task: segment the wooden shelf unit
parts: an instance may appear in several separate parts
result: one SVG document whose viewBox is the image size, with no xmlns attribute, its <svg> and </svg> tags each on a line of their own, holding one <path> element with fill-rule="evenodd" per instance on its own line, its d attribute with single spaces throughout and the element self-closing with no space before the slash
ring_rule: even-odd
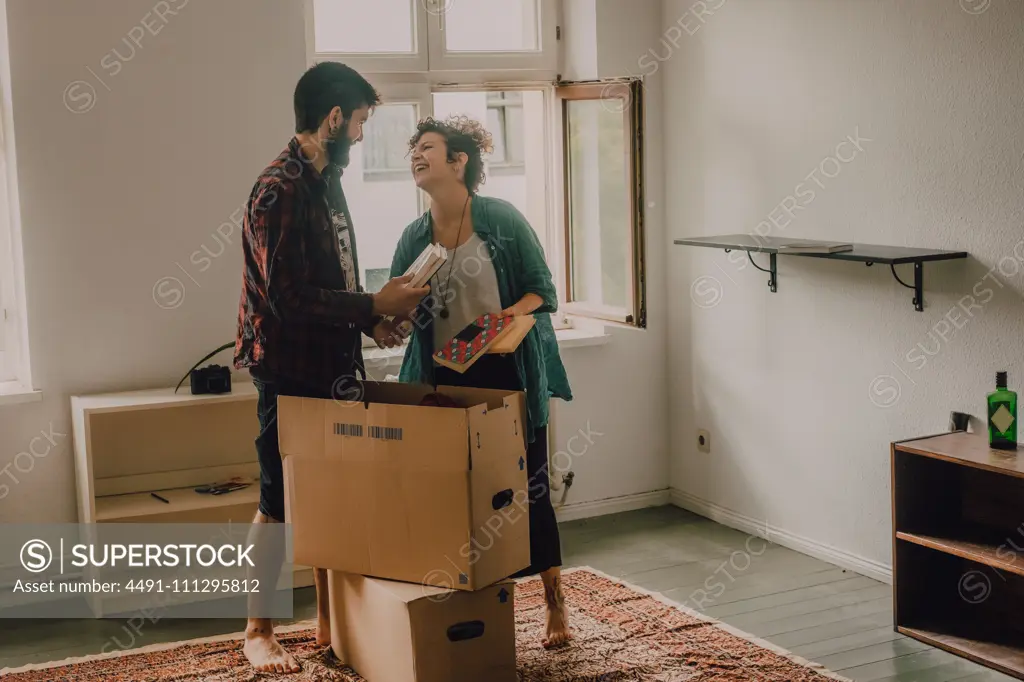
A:
<svg viewBox="0 0 1024 682">
<path fill-rule="evenodd" d="M 989 449 L 986 435 L 959 431 L 891 444 L 893 527 L 893 572 L 894 628 L 901 633 L 1024 681 L 1024 586 L 1024 450 L 1006 451 Z"/>
<path fill-rule="evenodd" d="M 259 429 L 256 411 L 257 392 L 251 381 L 235 380 L 230 394 L 192 395 L 186 385 L 175 394 L 173 388 L 79 396 L 71 397 L 72 419 L 80 523 L 251 523 L 257 509 L 259 497 L 259 469 L 254 442 Z M 252 481 L 250 487 L 217 496 L 195 492 L 194 487 L 239 475 Z M 313 585 L 312 569 L 295 565 L 292 585 L 297 588 Z M 152 497 L 154 492 L 169 502 Z"/>
</svg>

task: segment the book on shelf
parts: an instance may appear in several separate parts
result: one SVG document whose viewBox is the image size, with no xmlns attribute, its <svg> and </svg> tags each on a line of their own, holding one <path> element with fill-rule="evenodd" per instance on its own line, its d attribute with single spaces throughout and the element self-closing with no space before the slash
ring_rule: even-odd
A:
<svg viewBox="0 0 1024 682">
<path fill-rule="evenodd" d="M 492 313 L 488 313 L 479 317 L 459 332 L 446 344 L 434 353 L 434 361 L 440 365 L 464 374 L 481 356 L 490 353 L 510 353 L 515 351 L 535 323 L 535 319 L 532 315 L 520 316 L 502 316 Z"/>
<path fill-rule="evenodd" d="M 840 242 L 827 242 L 803 240 L 791 240 L 778 243 L 777 248 L 779 253 L 819 253 L 824 254 L 848 251 L 852 250 L 854 246 L 850 243 Z"/>
</svg>

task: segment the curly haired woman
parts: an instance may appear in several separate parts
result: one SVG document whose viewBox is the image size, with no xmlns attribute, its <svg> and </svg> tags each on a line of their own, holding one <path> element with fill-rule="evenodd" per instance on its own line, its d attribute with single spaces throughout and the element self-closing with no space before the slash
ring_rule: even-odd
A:
<svg viewBox="0 0 1024 682">
<path fill-rule="evenodd" d="M 556 291 L 537 235 L 520 211 L 504 200 L 476 194 L 484 179 L 482 154 L 492 151 L 491 136 L 475 121 L 461 116 L 440 121 L 430 118 L 420 121 L 409 145 L 414 183 L 430 196 L 430 209 L 405 229 L 395 252 L 390 276 L 400 277 L 430 243 L 439 243 L 449 251 L 449 259 L 431 282 L 431 293 L 420 308 L 400 372 L 400 381 L 526 391 L 528 412 L 527 453 L 531 566 L 512 577 L 540 574 L 544 585 L 547 608 L 545 647 L 561 646 L 571 638 L 560 578 L 561 555 L 560 540 L 548 482 L 547 429 L 550 397 L 573 399 L 558 349 L 549 314 L 557 309 Z M 513 355 L 483 355 L 464 375 L 432 363 L 433 352 L 483 313 L 536 316 L 536 324 Z"/>
</svg>

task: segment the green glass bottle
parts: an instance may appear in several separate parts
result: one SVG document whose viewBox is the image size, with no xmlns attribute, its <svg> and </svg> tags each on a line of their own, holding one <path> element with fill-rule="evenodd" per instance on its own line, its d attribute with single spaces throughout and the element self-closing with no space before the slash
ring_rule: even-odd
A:
<svg viewBox="0 0 1024 682">
<path fill-rule="evenodd" d="M 989 441 L 991 448 L 1013 450 L 1017 448 L 1017 393 L 1007 389 L 1007 371 L 998 371 L 996 381 L 996 390 L 987 396 Z"/>
</svg>

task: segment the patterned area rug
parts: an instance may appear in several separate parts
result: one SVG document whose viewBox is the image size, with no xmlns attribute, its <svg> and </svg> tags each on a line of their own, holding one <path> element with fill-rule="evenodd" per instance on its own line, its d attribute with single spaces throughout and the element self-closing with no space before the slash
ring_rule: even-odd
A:
<svg viewBox="0 0 1024 682">
<path fill-rule="evenodd" d="M 520 682 L 729 682 L 752 681 L 777 682 L 824 682 L 828 680 L 847 680 L 805 660 L 649 592 L 588 568 L 566 570 L 563 581 L 574 637 L 570 645 L 550 652 L 541 646 L 544 612 L 543 589 L 538 577 L 520 581 L 515 592 L 518 667 Z M 159 681 L 254 682 L 277 680 L 296 682 L 367 682 L 353 671 L 337 662 L 329 648 L 316 647 L 310 621 L 279 630 L 281 643 L 297 657 L 304 670 L 298 674 L 278 675 L 252 673 L 242 653 L 239 634 L 68 660 L 1 671 L 4 682 L 155 682 Z"/>
</svg>

